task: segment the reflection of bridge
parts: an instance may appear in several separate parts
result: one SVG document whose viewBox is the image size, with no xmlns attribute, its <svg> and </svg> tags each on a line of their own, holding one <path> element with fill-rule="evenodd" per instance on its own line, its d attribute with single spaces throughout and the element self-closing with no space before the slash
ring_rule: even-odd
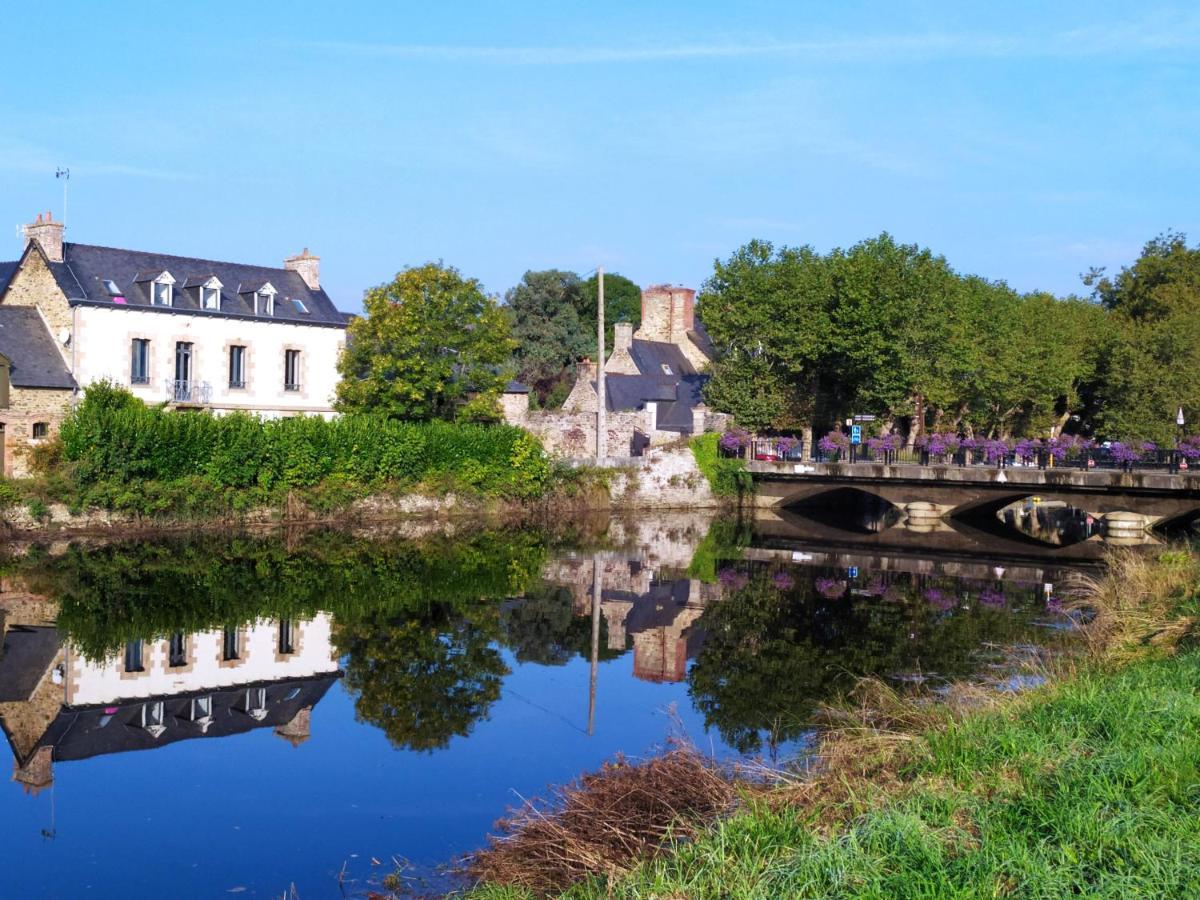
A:
<svg viewBox="0 0 1200 900">
<path fill-rule="evenodd" d="M 1086 511 L 1104 523 L 1109 536 L 1127 539 L 1139 536 L 1145 529 L 1192 517 L 1200 510 L 1200 475 L 1136 471 L 1130 472 L 1024 467 L 1007 468 L 905 465 L 771 462 L 751 460 L 747 465 L 756 483 L 758 504 L 770 507 L 787 507 L 839 489 L 851 489 L 878 497 L 905 513 L 909 524 L 934 526 L 939 520 L 995 510 L 1030 496 L 1061 502 Z"/>
<path fill-rule="evenodd" d="M 1068 571 L 1097 567 L 1104 548 L 1095 540 L 1057 548 L 1019 535 L 1012 538 L 996 537 L 959 523 L 931 533 L 915 533 L 899 529 L 873 534 L 840 532 L 789 511 L 760 511 L 755 517 L 752 545 L 743 552 L 748 560 L 779 561 L 812 568 L 859 569 L 872 572 L 898 572 L 916 575 L 937 575 L 974 580 L 1005 581 L 1040 584 L 1060 582 Z"/>
</svg>

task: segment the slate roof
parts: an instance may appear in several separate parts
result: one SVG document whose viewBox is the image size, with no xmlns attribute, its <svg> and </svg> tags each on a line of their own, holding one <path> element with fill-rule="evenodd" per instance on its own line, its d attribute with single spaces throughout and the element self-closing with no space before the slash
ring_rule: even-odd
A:
<svg viewBox="0 0 1200 900">
<path fill-rule="evenodd" d="M 0 295 L 4 292 L 7 287 L 9 282 L 19 266 L 19 261 L 12 261 L 8 262 L 0 261 Z"/>
<path fill-rule="evenodd" d="M 528 386 L 516 380 L 510 380 L 507 384 L 503 393 L 516 394 L 527 394 L 531 392 L 531 388 Z"/>
<path fill-rule="evenodd" d="M 0 703 L 28 701 L 60 649 L 61 639 L 55 627 L 28 626 L 13 626 L 3 636 L 3 648 L 0 654 Z"/>
<path fill-rule="evenodd" d="M 639 371 L 639 375 L 606 374 L 606 407 L 611 411 L 643 409 L 646 402 L 654 401 L 657 405 L 656 426 L 661 430 L 690 433 L 692 429 L 692 413 L 694 408 L 703 402 L 702 389 L 707 377 L 699 373 L 676 344 L 635 339 L 630 346 L 630 354 Z"/>
<path fill-rule="evenodd" d="M 10 382 L 14 387 L 74 389 L 76 385 L 57 346 L 37 308 L 0 305 L 0 352 L 11 361 Z"/>
<path fill-rule="evenodd" d="M 220 737 L 288 724 L 302 708 L 315 706 L 342 673 L 336 672 L 327 675 L 254 684 L 89 707 L 63 707 L 44 733 L 37 746 L 52 746 L 54 760 L 81 760 L 107 754 L 152 749 L 183 740 Z M 191 699 L 203 696 L 213 697 L 212 721 L 206 732 L 186 718 Z M 141 711 L 145 703 L 164 702 L 164 731 L 157 739 L 141 726 Z M 266 688 L 266 716 L 260 720 L 254 718 L 241 709 L 246 690 L 259 687 Z"/>
<path fill-rule="evenodd" d="M 323 289 L 314 290 L 308 287 L 298 273 L 282 268 L 258 266 L 65 242 L 63 262 L 48 264 L 59 286 L 72 304 L 84 303 L 119 308 L 150 308 L 157 312 L 263 319 L 343 328 L 350 316 L 338 310 Z M 151 306 L 150 282 L 165 270 L 175 279 L 172 307 Z M 219 310 L 205 310 L 200 307 L 198 286 L 211 276 L 215 276 L 222 284 Z M 272 316 L 255 315 L 253 291 L 269 281 L 277 291 Z M 124 293 L 125 303 L 115 301 L 103 283 L 111 279 Z M 301 301 L 308 312 L 303 314 L 294 306 L 293 299 Z"/>
</svg>

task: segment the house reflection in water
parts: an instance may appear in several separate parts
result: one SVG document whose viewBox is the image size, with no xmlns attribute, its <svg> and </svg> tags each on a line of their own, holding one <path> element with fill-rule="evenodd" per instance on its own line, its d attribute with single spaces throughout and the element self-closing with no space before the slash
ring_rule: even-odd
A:
<svg viewBox="0 0 1200 900">
<path fill-rule="evenodd" d="M 54 605 L 34 595 L 6 591 L 0 594 L 0 616 L 3 620 L 3 648 L 0 652 L 0 721 L 14 756 L 14 780 L 35 792 L 52 784 L 54 763 L 159 747 L 182 740 L 228 736 L 268 727 L 295 746 L 309 738 L 311 711 L 341 674 L 331 644 L 331 619 L 322 613 L 309 620 L 266 620 L 224 630 L 172 635 L 163 639 L 131 642 L 117 656 L 98 662 L 86 660 L 63 642 L 53 623 Z"/>
<path fill-rule="evenodd" d="M 721 587 L 694 579 L 669 577 L 669 572 L 658 570 L 642 560 L 628 558 L 618 554 L 599 553 L 592 558 L 563 559 L 550 564 L 545 573 L 547 580 L 571 589 L 575 615 L 590 615 L 594 585 L 601 586 L 601 612 L 607 625 L 607 648 L 611 651 L 625 651 L 632 641 L 634 657 L 633 673 L 639 679 L 658 682 L 680 682 L 686 679 L 687 659 L 694 657 L 703 642 L 703 632 L 693 626 L 707 605 L 720 597 Z"/>
</svg>

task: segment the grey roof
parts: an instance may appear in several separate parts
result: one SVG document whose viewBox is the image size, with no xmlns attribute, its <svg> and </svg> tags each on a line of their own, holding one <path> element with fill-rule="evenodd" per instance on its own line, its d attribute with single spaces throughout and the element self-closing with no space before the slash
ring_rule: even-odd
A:
<svg viewBox="0 0 1200 900">
<path fill-rule="evenodd" d="M 0 306 L 0 353 L 10 360 L 10 383 L 17 387 L 74 389 L 77 384 L 70 373 L 53 337 L 49 333 L 44 321 L 36 308 L 12 306 L 4 304 Z"/>
<path fill-rule="evenodd" d="M 516 380 L 510 380 L 507 384 L 503 393 L 518 394 L 526 394 L 531 392 L 531 388 L 528 386 Z"/>
<path fill-rule="evenodd" d="M 6 262 L 0 261 L 0 295 L 2 295 L 13 275 L 17 270 L 19 266 L 19 261 L 14 261 Z"/>
<path fill-rule="evenodd" d="M 26 626 L 14 626 L 3 634 L 3 645 L 0 651 L 0 702 L 28 701 L 39 684 L 59 651 L 61 640 L 56 627 Z"/>
<path fill-rule="evenodd" d="M 341 672 L 304 678 L 254 683 L 232 687 L 153 697 L 91 707 L 63 707 L 39 740 L 38 747 L 52 746 L 55 761 L 86 759 L 106 754 L 153 749 L 183 740 L 221 737 L 288 724 L 302 708 L 316 706 Z M 164 733 L 155 738 L 139 725 L 142 706 L 160 700 L 164 702 Z M 212 724 L 205 732 L 186 718 L 190 699 L 201 696 L 213 697 Z M 245 690 L 259 687 L 266 688 L 266 716 L 259 721 L 246 714 L 241 707 Z"/>
<path fill-rule="evenodd" d="M 179 313 L 212 316 L 236 316 L 263 320 L 266 315 L 255 315 L 252 292 L 269 281 L 278 291 L 271 320 L 342 327 L 350 317 L 337 309 L 323 289 L 311 290 L 298 273 L 282 268 L 249 265 L 72 243 L 64 243 L 64 262 L 49 264 L 59 286 L 71 302 L 94 304 L 115 308 L 141 307 L 168 314 Z M 172 307 L 153 307 L 147 283 L 164 271 L 170 272 L 176 282 Z M 198 285 L 215 275 L 222 284 L 219 310 L 205 310 L 200 307 Z M 116 303 L 103 284 L 112 279 L 124 293 L 125 303 Z M 309 312 L 302 314 L 290 300 L 300 299 Z"/>
<path fill-rule="evenodd" d="M 642 409 L 650 400 L 657 403 L 656 421 L 658 429 L 690 433 L 692 429 L 692 410 L 703 402 L 702 389 L 708 377 L 699 373 L 676 344 L 635 339 L 631 343 L 630 354 L 640 374 L 636 375 L 606 374 L 606 407 L 613 411 Z M 662 365 L 668 366 L 672 374 L 667 375 Z"/>
</svg>

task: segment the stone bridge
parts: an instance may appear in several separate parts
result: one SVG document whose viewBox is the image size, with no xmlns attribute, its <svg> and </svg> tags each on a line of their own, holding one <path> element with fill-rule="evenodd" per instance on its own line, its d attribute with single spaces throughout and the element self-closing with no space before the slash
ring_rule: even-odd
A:
<svg viewBox="0 0 1200 900">
<path fill-rule="evenodd" d="M 872 463 L 803 463 L 750 461 L 746 464 L 756 483 L 756 503 L 768 507 L 790 507 L 835 491 L 850 489 L 878 497 L 902 511 L 906 526 L 932 530 L 947 519 L 994 512 L 1012 503 L 1035 495 L 1043 501 L 1059 501 L 1086 512 L 1104 524 L 1109 538 L 1140 540 L 1146 529 L 1188 520 L 1200 513 L 1200 474 L 1053 468 L 932 465 L 888 465 Z"/>
</svg>

